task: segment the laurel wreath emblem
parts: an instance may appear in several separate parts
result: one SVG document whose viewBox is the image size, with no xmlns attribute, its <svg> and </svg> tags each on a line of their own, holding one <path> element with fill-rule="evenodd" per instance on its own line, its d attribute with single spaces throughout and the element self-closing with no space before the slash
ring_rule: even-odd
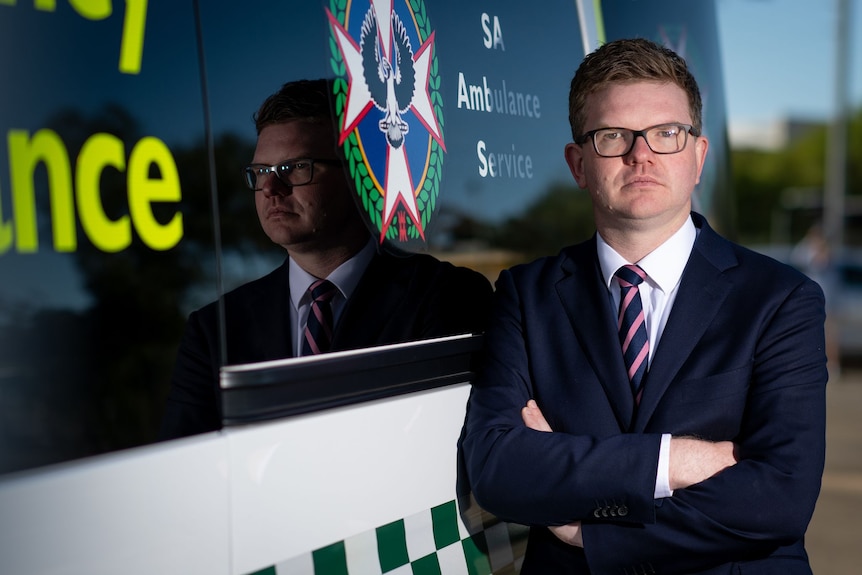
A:
<svg viewBox="0 0 862 575">
<path fill-rule="evenodd" d="M 374 182 L 359 145 L 357 127 L 344 141 L 343 148 L 350 176 L 362 205 L 376 229 L 382 231 L 382 215 L 384 207 L 384 197 Z M 417 208 L 420 215 L 422 228 L 426 229 L 436 209 L 442 171 L 444 153 L 436 140 L 429 135 L 430 147 L 425 176 L 416 197 Z M 334 36 L 330 34 L 330 63 L 336 77 L 333 87 L 333 93 L 336 113 L 342 119 L 347 99 L 348 87 L 346 68 Z M 442 138 L 444 128 L 443 103 L 440 91 L 440 79 L 438 59 L 435 51 L 432 56 L 429 78 L 430 97 Z M 424 42 L 432 32 L 423 0 L 406 0 L 416 22 L 420 43 Z M 348 0 L 330 0 L 330 11 L 342 26 L 346 26 Z M 406 233 L 409 240 L 416 240 L 421 237 L 411 218 L 406 218 Z M 384 237 L 391 241 L 399 241 L 398 227 L 389 226 Z"/>
</svg>

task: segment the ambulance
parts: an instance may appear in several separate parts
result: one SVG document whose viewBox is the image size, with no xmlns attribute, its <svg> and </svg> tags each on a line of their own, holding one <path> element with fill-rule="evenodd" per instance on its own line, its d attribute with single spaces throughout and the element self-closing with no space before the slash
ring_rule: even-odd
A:
<svg viewBox="0 0 862 575">
<path fill-rule="evenodd" d="M 0 5 L 0 431 L 0 574 L 112 574 L 517 574 L 524 554 L 526 527 L 502 522 L 478 508 L 457 485 L 456 445 L 483 335 L 473 334 L 249 365 L 224 364 L 221 372 L 222 430 L 164 442 L 155 441 L 183 326 L 188 313 L 278 266 L 286 255 L 262 233 L 240 169 L 252 159 L 256 136 L 252 116 L 263 99 L 291 79 L 333 78 L 333 102 L 347 131 L 341 143 L 358 207 L 379 242 L 474 268 L 494 281 L 499 270 L 588 237 L 592 232 L 588 197 L 574 184 L 562 155 L 570 136 L 567 118 L 568 83 L 582 58 L 606 40 L 647 36 L 686 57 L 702 88 L 710 156 L 694 202 L 716 227 L 733 235 L 725 109 L 714 0 L 545 0 L 541 2 L 437 0 L 1 0 Z M 401 114 L 410 131 L 404 146 L 400 189 L 388 188 L 387 141 L 373 127 L 381 114 L 359 87 L 367 64 L 357 55 L 370 19 L 378 23 L 381 44 L 409 53 L 417 88 Z"/>
</svg>

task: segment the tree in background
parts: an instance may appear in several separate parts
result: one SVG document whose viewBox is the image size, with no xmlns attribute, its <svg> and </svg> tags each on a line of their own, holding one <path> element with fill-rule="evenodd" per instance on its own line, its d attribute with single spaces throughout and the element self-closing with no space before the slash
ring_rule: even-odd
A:
<svg viewBox="0 0 862 575">
<path fill-rule="evenodd" d="M 776 240 L 792 243 L 799 241 L 814 222 L 822 217 L 822 197 L 825 179 L 826 147 L 828 128 L 825 124 L 813 128 L 780 150 L 770 151 L 739 149 L 731 151 L 731 182 L 737 199 L 738 227 L 739 239 L 742 243 L 761 244 Z M 862 107 L 851 118 L 848 128 L 847 198 L 862 198 Z M 848 244 L 862 244 L 861 219 L 850 217 L 847 222 L 845 237 Z M 785 230 L 776 230 L 776 220 L 782 217 L 790 219 Z"/>
</svg>

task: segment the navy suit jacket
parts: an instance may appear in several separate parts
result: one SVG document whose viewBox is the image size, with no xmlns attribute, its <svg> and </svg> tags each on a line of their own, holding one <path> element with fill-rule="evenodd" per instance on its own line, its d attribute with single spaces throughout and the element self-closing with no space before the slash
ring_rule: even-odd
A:
<svg viewBox="0 0 862 575">
<path fill-rule="evenodd" d="M 635 407 L 616 333 L 616 314 L 601 276 L 595 238 L 549 257 L 503 272 L 497 282 L 496 303 L 486 335 L 486 361 L 471 394 L 459 454 L 478 505 L 502 519 L 532 526 L 522 574 L 576 574 L 811 573 L 802 541 L 818 495 L 825 456 L 825 406 L 824 297 L 818 285 L 794 269 L 720 238 L 697 213 L 691 215 L 700 232 L 684 271 L 676 300 L 645 380 L 640 406 Z M 713 477 L 663 499 L 653 499 L 661 433 L 736 442 L 741 462 Z M 535 399 L 555 433 L 538 432 L 526 428 L 519 413 L 530 397 Z M 584 549 L 563 545 L 545 526 L 582 521 Z"/>
<path fill-rule="evenodd" d="M 333 333 L 332 351 L 337 351 L 483 331 L 492 301 L 491 283 L 479 273 L 438 260 L 429 255 L 379 253 L 374 256 L 344 308 Z M 240 364 L 293 357 L 294 351 L 290 313 L 288 259 L 281 266 L 266 276 L 243 285 L 224 296 L 227 359 L 220 358 L 220 336 L 217 301 L 207 305 L 189 316 L 175 365 L 168 399 L 160 431 L 160 440 L 220 429 L 221 425 L 219 370 L 223 364 Z"/>
</svg>

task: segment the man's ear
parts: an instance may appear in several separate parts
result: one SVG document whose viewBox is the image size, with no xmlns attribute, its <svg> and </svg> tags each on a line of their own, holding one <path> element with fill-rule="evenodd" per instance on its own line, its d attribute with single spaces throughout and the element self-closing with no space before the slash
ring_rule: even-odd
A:
<svg viewBox="0 0 862 575">
<path fill-rule="evenodd" d="M 566 161 L 575 180 L 581 189 L 587 189 L 584 165 L 584 146 L 572 142 L 567 144 L 564 151 Z"/>
<path fill-rule="evenodd" d="M 709 140 L 704 136 L 700 136 L 695 139 L 695 149 L 697 168 L 697 175 L 696 184 L 699 184 L 709 146 Z"/>
</svg>

